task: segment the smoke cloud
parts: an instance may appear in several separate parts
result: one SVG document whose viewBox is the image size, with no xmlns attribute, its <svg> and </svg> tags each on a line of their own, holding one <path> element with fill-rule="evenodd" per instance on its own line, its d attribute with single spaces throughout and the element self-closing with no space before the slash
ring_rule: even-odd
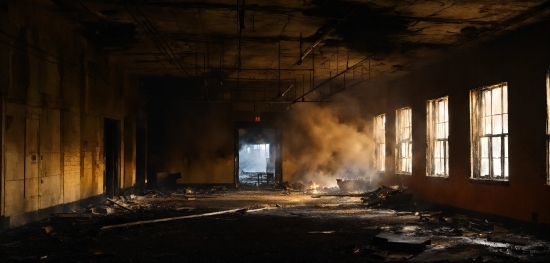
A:
<svg viewBox="0 0 550 263">
<path fill-rule="evenodd" d="M 286 177 L 291 181 L 301 181 L 305 183 L 312 181 L 328 187 L 335 186 L 338 178 L 348 179 L 369 177 L 374 181 L 373 162 L 372 128 L 360 115 L 359 111 L 360 107 L 356 102 L 348 100 L 344 103 L 327 105 L 321 105 L 301 103 L 294 105 L 290 112 L 289 117 L 285 120 L 283 140 L 283 169 Z"/>
</svg>

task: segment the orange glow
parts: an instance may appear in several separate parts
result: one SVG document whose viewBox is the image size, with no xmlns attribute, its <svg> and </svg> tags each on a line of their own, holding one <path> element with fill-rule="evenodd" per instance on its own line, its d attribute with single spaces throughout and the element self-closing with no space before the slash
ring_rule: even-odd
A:
<svg viewBox="0 0 550 263">
<path fill-rule="evenodd" d="M 312 184 L 309 189 L 312 190 L 312 193 L 317 193 L 317 191 L 320 186 L 321 185 L 315 184 L 317 183 L 312 182 Z"/>
</svg>

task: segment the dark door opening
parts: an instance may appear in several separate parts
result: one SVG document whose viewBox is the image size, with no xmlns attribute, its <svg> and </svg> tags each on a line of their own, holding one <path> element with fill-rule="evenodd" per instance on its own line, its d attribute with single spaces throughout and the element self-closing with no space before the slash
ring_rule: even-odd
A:
<svg viewBox="0 0 550 263">
<path fill-rule="evenodd" d="M 147 161 L 146 157 L 147 147 L 147 133 L 145 121 L 139 120 L 136 132 L 136 192 L 140 193 L 144 192 L 146 185 L 147 180 L 146 179 L 146 165 Z"/>
<path fill-rule="evenodd" d="M 278 164 L 280 163 L 280 140 L 278 132 L 274 129 L 256 128 L 242 128 L 237 130 L 236 165 L 236 181 L 237 185 L 249 187 L 258 187 L 271 186 L 281 180 L 281 168 Z"/>
<path fill-rule="evenodd" d="M 119 145 L 120 145 L 118 133 L 119 130 L 118 127 L 119 124 L 117 120 L 109 119 L 106 118 L 104 121 L 104 158 L 105 162 L 104 181 L 104 185 L 105 193 L 107 197 L 113 197 L 117 192 L 118 181 L 119 175 L 118 177 Z"/>
</svg>

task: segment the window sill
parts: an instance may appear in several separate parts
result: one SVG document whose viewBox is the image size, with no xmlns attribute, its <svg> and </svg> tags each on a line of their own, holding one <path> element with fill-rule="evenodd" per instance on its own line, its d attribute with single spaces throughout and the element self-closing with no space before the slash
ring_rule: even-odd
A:
<svg viewBox="0 0 550 263">
<path fill-rule="evenodd" d="M 428 175 L 425 177 L 435 180 L 448 180 L 449 178 L 449 176 L 436 176 Z"/>
<path fill-rule="evenodd" d="M 470 178 L 470 183 L 487 184 L 492 185 L 496 185 L 509 186 L 509 181 L 500 180 L 482 179 L 476 179 Z"/>
<path fill-rule="evenodd" d="M 399 175 L 406 175 L 409 176 L 413 174 L 411 173 L 398 172 L 394 174 Z"/>
</svg>

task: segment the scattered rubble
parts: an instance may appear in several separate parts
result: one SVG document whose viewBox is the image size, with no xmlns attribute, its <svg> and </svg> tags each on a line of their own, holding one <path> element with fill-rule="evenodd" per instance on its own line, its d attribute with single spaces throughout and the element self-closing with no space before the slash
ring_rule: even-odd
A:
<svg viewBox="0 0 550 263">
<path fill-rule="evenodd" d="M 364 204 L 370 207 L 371 206 L 387 204 L 399 204 L 408 203 L 412 198 L 412 194 L 409 192 L 408 188 L 404 188 L 397 185 L 389 187 L 387 186 L 382 186 L 375 190 L 364 194 L 365 195 L 361 199 Z"/>
<path fill-rule="evenodd" d="M 270 259 L 287 259 L 282 251 L 288 250 L 287 243 L 300 242 L 318 250 L 326 261 L 395 261 L 438 262 L 442 261 L 494 262 L 509 261 L 542 262 L 550 260 L 550 246 L 548 240 L 539 240 L 523 229 L 492 220 L 453 213 L 449 211 L 423 209 L 414 202 L 410 202 L 408 189 L 398 186 L 380 188 L 366 193 L 327 192 L 318 194 L 319 198 L 311 199 L 314 195 L 292 190 L 255 190 L 237 191 L 219 187 L 197 189 L 189 187 L 170 191 L 149 190 L 140 195 L 121 195 L 87 207 L 73 209 L 70 213 L 53 213 L 50 218 L 19 228 L 0 233 L 0 251 L 10 260 L 39 260 L 41 256 L 50 261 L 82 261 L 86 259 L 98 260 L 108 257 L 114 261 L 128 261 L 113 240 L 129 240 L 132 245 L 127 249 L 145 248 L 163 240 L 165 235 L 185 236 L 185 253 L 172 253 L 166 258 L 153 258 L 140 254 L 151 261 L 174 261 L 180 258 L 197 261 L 192 251 L 198 250 L 204 255 L 202 243 L 209 247 L 219 247 L 213 252 L 223 256 L 231 250 L 222 248 L 221 244 L 240 244 L 261 236 L 269 241 L 269 247 L 250 241 L 256 247 L 266 247 Z M 29 248 L 29 242 L 47 243 L 47 248 Z M 62 244 L 74 252 L 68 253 L 62 249 L 57 252 L 55 244 Z M 168 253 L 159 245 L 159 255 Z M 311 261 L 321 261 L 312 256 L 306 258 Z M 148 238 L 140 242 L 139 236 Z M 192 203 L 188 197 L 197 198 Z M 343 244 L 338 248 L 326 248 Z M 184 220 L 177 223 L 169 223 L 177 220 Z M 208 243 L 215 240 L 222 243 Z M 332 255 L 334 250 L 339 256 Z M 80 248 L 94 248 L 90 250 Z"/>
<path fill-rule="evenodd" d="M 91 210 L 92 214 L 100 215 L 103 214 L 110 214 L 114 212 L 114 209 L 110 207 L 93 207 Z"/>
<path fill-rule="evenodd" d="M 264 210 L 266 208 L 258 209 L 251 209 L 243 208 L 241 209 L 234 209 L 222 211 L 208 213 L 195 215 L 191 215 L 175 217 L 157 219 L 141 221 L 120 224 L 114 225 L 110 225 L 101 227 L 101 230 L 106 230 L 116 228 L 127 227 L 131 226 L 148 224 L 152 223 L 165 222 L 169 221 L 185 219 L 203 217 L 233 213 L 238 213 L 242 214 L 252 212 L 256 212 Z"/>
<path fill-rule="evenodd" d="M 107 198 L 107 202 L 108 201 L 117 206 L 131 212 L 136 212 L 134 211 L 131 209 L 130 209 L 123 205 L 118 203 L 115 201 L 111 199 Z"/>
<path fill-rule="evenodd" d="M 41 227 L 45 230 L 43 231 L 47 234 L 50 234 L 54 232 L 54 230 L 52 226 L 48 225 L 48 226 Z"/>
<path fill-rule="evenodd" d="M 424 251 L 426 249 L 426 245 L 431 245 L 431 240 L 424 237 L 419 237 L 400 235 L 390 233 L 386 232 L 382 232 L 373 238 L 373 242 L 377 245 L 391 250 L 405 252 L 413 252 L 415 253 Z"/>
<path fill-rule="evenodd" d="M 90 219 L 92 218 L 92 214 L 90 213 L 55 213 L 57 214 L 52 214 L 52 217 L 63 218 L 83 218 Z"/>
<path fill-rule="evenodd" d="M 371 189 L 371 185 L 370 178 L 368 177 L 363 177 L 365 178 L 344 179 L 336 179 L 337 183 L 338 186 L 341 191 L 349 192 L 360 191 L 367 191 Z"/>
</svg>

